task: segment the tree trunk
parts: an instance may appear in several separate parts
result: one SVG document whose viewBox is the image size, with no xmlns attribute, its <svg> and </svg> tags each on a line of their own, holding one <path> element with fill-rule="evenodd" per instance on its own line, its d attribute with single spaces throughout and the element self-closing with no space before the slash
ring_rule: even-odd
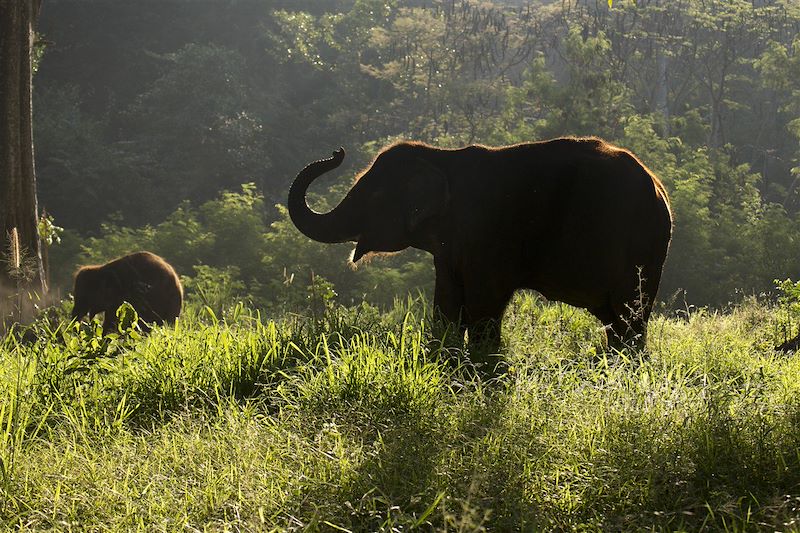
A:
<svg viewBox="0 0 800 533">
<path fill-rule="evenodd" d="M 20 314 L 24 294 L 29 305 L 46 292 L 37 224 L 37 204 L 33 154 L 31 93 L 32 89 L 32 59 L 34 32 L 33 28 L 42 0 L 0 0 L 0 118 L 0 218 L 0 314 L 0 319 L 6 318 L 9 300 L 17 300 L 10 306 Z M 18 254 L 9 254 L 15 244 L 18 248 Z M 13 244 L 11 237 L 15 232 L 17 236 Z"/>
</svg>

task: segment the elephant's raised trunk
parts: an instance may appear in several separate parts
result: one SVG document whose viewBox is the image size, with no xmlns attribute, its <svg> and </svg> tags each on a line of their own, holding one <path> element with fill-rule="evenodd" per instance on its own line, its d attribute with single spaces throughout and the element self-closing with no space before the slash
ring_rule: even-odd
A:
<svg viewBox="0 0 800 533">
<path fill-rule="evenodd" d="M 342 204 L 328 213 L 324 214 L 313 211 L 306 203 L 306 192 L 310 184 L 321 175 L 338 167 L 344 158 L 345 150 L 341 148 L 334 152 L 332 157 L 314 162 L 305 167 L 297 176 L 290 188 L 288 199 L 288 210 L 292 221 L 299 230 L 308 237 L 319 242 L 330 243 L 344 242 L 357 240 L 358 235 L 354 213 L 349 213 L 344 209 Z"/>
</svg>

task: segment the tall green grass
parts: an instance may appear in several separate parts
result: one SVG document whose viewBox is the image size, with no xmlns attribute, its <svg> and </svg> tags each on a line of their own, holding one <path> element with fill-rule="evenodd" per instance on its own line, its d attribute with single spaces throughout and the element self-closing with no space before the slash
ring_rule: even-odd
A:
<svg viewBox="0 0 800 533">
<path fill-rule="evenodd" d="M 324 317 L 267 319 L 239 305 L 224 320 L 206 311 L 192 310 L 173 328 L 159 328 L 144 338 L 132 331 L 101 339 L 93 328 L 43 320 L 26 334 L 8 335 L 0 345 L 0 522 L 5 528 L 75 530 L 262 530 L 357 531 L 413 529 L 450 531 L 511 530 L 797 530 L 800 517 L 800 358 L 773 353 L 785 313 L 750 300 L 724 314 L 700 311 L 678 317 L 657 316 L 650 324 L 647 349 L 642 353 L 604 354 L 600 325 L 586 313 L 521 294 L 508 311 L 504 328 L 505 372 L 472 366 L 465 346 L 436 339 L 421 302 L 410 301 L 383 315 L 368 307 L 332 310 Z"/>
</svg>

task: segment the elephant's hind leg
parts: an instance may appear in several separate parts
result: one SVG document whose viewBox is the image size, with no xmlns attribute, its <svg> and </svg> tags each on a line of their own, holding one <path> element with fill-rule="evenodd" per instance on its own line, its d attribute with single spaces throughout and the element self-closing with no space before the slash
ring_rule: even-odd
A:
<svg viewBox="0 0 800 533">
<path fill-rule="evenodd" d="M 626 345 L 643 350 L 645 346 L 647 327 L 654 305 L 661 278 L 661 267 L 659 262 L 656 266 L 645 266 L 638 269 L 635 287 L 629 289 L 627 298 L 618 300 L 616 304 L 612 303 L 615 312 L 620 322 L 618 326 Z"/>
<path fill-rule="evenodd" d="M 117 308 L 112 309 L 110 308 L 105 310 L 104 314 L 103 331 L 104 335 L 117 332 L 117 319 L 116 312 Z"/>
<path fill-rule="evenodd" d="M 467 295 L 467 304 L 466 308 L 468 329 L 469 343 L 471 347 L 478 352 L 488 354 L 498 354 L 501 344 L 501 324 L 504 311 L 511 295 L 503 292 L 494 292 L 483 290 L 479 290 Z"/>
<path fill-rule="evenodd" d="M 639 349 L 643 348 L 645 343 L 646 323 L 653 305 L 642 306 L 638 299 L 630 298 L 626 300 L 610 297 L 608 302 L 604 305 L 588 309 L 592 314 L 600 320 L 606 331 L 608 347 L 613 350 L 619 351 L 632 347 Z"/>
<path fill-rule="evenodd" d="M 590 308 L 589 311 L 600 321 L 603 326 L 605 339 L 605 344 L 612 349 L 621 350 L 624 346 L 624 345 L 614 329 L 615 322 L 616 318 L 614 312 L 610 303 L 597 307 Z"/>
</svg>

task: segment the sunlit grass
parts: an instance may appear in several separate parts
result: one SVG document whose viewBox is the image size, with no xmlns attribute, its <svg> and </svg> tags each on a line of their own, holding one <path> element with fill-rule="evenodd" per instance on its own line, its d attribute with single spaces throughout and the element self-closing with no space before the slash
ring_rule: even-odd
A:
<svg viewBox="0 0 800 533">
<path fill-rule="evenodd" d="M 604 354 L 601 328 L 586 312 L 521 295 L 507 314 L 504 335 L 508 371 L 498 374 L 472 366 L 462 347 L 436 341 L 420 303 L 410 302 L 383 316 L 371 309 L 334 310 L 324 319 L 284 318 L 270 321 L 240 306 L 225 321 L 202 311 L 188 313 L 175 328 L 158 329 L 149 336 L 100 340 L 87 328 L 39 324 L 37 336 L 8 336 L 0 346 L 0 523 L 20 529 L 210 530 L 375 530 L 418 527 L 455 531 L 580 529 L 599 530 L 794 529 L 800 516 L 800 359 L 772 352 L 785 313 L 748 301 L 726 313 L 698 312 L 682 317 L 656 317 L 651 323 L 645 353 Z"/>
</svg>

